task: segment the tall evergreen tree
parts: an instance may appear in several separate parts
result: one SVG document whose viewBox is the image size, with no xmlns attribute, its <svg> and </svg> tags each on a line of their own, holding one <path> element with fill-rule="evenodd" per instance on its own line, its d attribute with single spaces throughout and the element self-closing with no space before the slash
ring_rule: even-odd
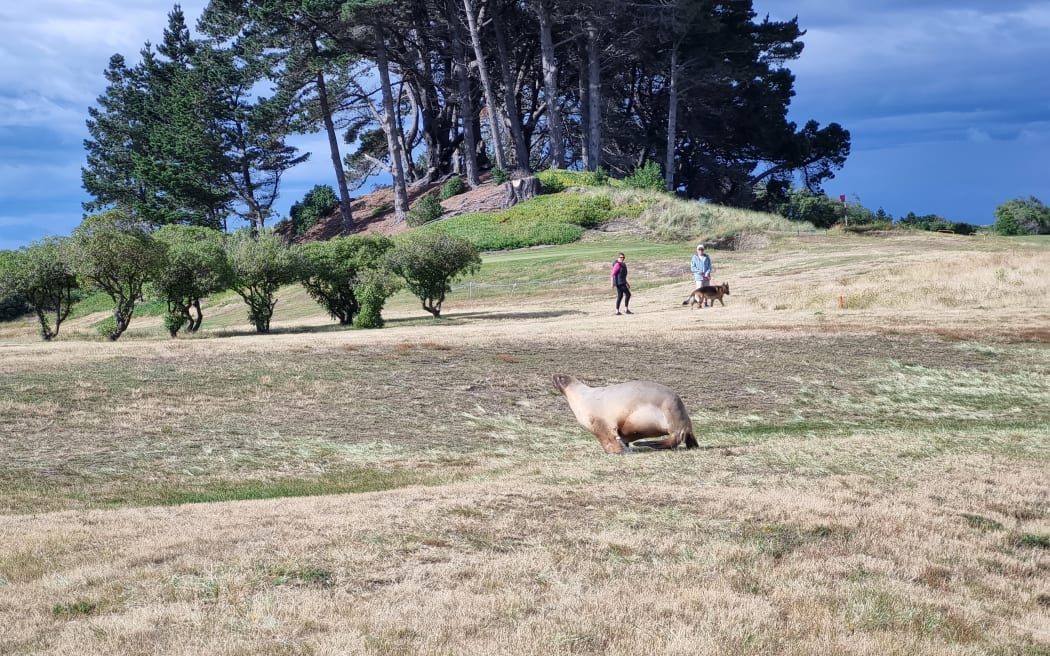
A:
<svg viewBox="0 0 1050 656">
<path fill-rule="evenodd" d="M 98 98 L 98 107 L 90 107 L 87 125 L 90 137 L 84 143 L 88 161 L 81 171 L 84 188 L 95 199 L 84 204 L 86 210 L 121 209 L 153 225 L 181 223 L 220 227 L 231 196 L 223 181 L 226 166 L 221 141 L 213 128 L 212 118 L 218 110 L 206 80 L 207 71 L 193 68 L 192 59 L 196 46 L 190 38 L 181 9 L 177 4 L 170 14 L 162 45 L 155 51 L 148 42 L 140 53 L 143 61 L 129 69 L 122 55 L 113 55 L 105 75 L 109 83 L 104 94 Z"/>
<path fill-rule="evenodd" d="M 138 176 L 150 182 L 155 192 L 144 197 L 135 207 L 136 213 L 154 226 L 175 223 L 221 228 L 232 198 L 227 182 L 228 162 L 225 156 L 222 138 L 215 127 L 215 117 L 223 111 L 209 79 L 210 70 L 196 66 L 195 58 L 200 46 L 191 37 L 181 9 L 177 4 L 169 15 L 163 39 L 155 54 L 148 50 L 144 52 L 142 67 L 148 92 L 149 102 L 146 124 L 146 148 L 134 154 L 135 170 Z"/>
<path fill-rule="evenodd" d="M 146 181 L 136 177 L 134 153 L 145 148 L 147 122 L 145 114 L 148 98 L 142 84 L 140 71 L 128 68 L 123 55 L 115 54 L 110 59 L 108 67 L 104 74 L 108 84 L 103 94 L 97 98 L 97 107 L 88 108 L 87 130 L 90 136 L 84 142 L 87 160 L 81 174 L 83 187 L 94 199 L 84 203 L 84 209 L 89 212 L 111 208 L 121 208 L 129 211 L 149 193 Z"/>
<path fill-rule="evenodd" d="M 267 97 L 259 95 L 259 86 L 268 70 L 265 58 L 245 53 L 241 48 L 233 47 L 223 49 L 202 45 L 197 57 L 199 68 L 209 70 L 208 82 L 212 96 L 216 99 L 213 128 L 220 137 L 226 164 L 224 168 L 226 185 L 236 200 L 230 204 L 231 211 L 248 222 L 252 232 L 257 232 L 271 215 L 273 206 L 279 196 L 280 183 L 285 172 L 308 159 L 309 153 L 299 154 L 297 147 L 288 145 L 286 140 L 292 129 L 288 109 L 289 102 L 286 96 Z"/>
<path fill-rule="evenodd" d="M 340 79 L 342 71 L 352 66 L 355 56 L 342 50 L 333 43 L 329 33 L 340 25 L 339 12 L 341 3 L 335 0 L 317 0 L 307 3 L 297 0 L 268 1 L 246 0 L 211 0 L 200 21 L 201 28 L 219 43 L 231 43 L 231 49 L 250 54 L 265 66 L 270 77 L 276 82 L 277 92 L 274 97 L 285 100 L 285 112 L 293 121 L 288 127 L 309 133 L 321 127 L 326 134 L 338 192 L 344 233 L 350 233 L 353 221 L 350 205 L 349 184 L 342 163 L 336 115 L 346 99 L 348 86 Z"/>
</svg>

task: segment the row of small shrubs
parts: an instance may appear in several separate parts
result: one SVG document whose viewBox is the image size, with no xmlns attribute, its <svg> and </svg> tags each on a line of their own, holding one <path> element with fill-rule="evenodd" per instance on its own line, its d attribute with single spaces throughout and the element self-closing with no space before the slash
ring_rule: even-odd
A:
<svg viewBox="0 0 1050 656">
<path fill-rule="evenodd" d="M 844 224 L 840 226 L 843 232 L 858 234 L 887 231 L 894 229 L 893 222 L 886 220 L 881 220 L 864 223 L 851 223 L 847 225 Z"/>
<path fill-rule="evenodd" d="M 899 220 L 899 225 L 905 227 L 917 230 L 943 232 L 950 232 L 955 234 L 968 235 L 974 234 L 978 231 L 978 227 L 969 223 L 949 221 L 937 215 L 930 215 L 918 216 L 911 212 Z"/>
</svg>

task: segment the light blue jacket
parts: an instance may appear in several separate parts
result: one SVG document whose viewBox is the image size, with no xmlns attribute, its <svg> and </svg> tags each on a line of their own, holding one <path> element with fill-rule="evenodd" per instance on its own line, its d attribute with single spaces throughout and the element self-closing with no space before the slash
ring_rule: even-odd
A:
<svg viewBox="0 0 1050 656">
<path fill-rule="evenodd" d="M 702 256 L 698 254 L 694 254 L 691 260 L 691 269 L 693 273 L 695 281 L 709 283 L 711 278 L 712 270 L 710 257 L 705 254 Z"/>
</svg>

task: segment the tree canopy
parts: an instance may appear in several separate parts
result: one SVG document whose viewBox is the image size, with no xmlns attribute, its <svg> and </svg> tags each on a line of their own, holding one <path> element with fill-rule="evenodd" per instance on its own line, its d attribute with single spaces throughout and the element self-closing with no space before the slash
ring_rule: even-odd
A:
<svg viewBox="0 0 1050 656">
<path fill-rule="evenodd" d="M 400 239 L 392 249 L 385 253 L 385 263 L 387 269 L 404 280 L 409 291 L 420 300 L 422 308 L 436 317 L 440 317 L 441 307 L 447 294 L 451 289 L 451 282 L 460 277 L 477 271 L 481 264 L 480 256 L 468 240 L 437 232 L 411 233 Z"/>
<path fill-rule="evenodd" d="M 770 209 L 785 201 L 794 182 L 816 194 L 850 154 L 850 133 L 835 122 L 823 127 L 811 120 L 800 127 L 786 118 L 795 80 L 787 64 L 802 54 L 804 33 L 796 21 L 759 20 L 750 0 L 604 0 L 211 0 L 198 24 L 199 38 L 192 38 L 179 5 L 174 6 L 160 46 L 144 45 L 141 64 L 129 67 L 123 55 L 114 55 L 106 72 L 108 86 L 89 113 L 83 185 L 92 197 L 86 209 L 124 208 L 150 224 L 182 223 L 224 228 L 229 217 L 242 217 L 256 230 L 268 219 L 284 172 L 305 159 L 285 142 L 292 132 L 326 132 L 345 233 L 352 231 L 348 189 L 380 171 L 391 176 L 398 217 L 407 214 L 406 184 L 460 174 L 473 186 L 480 170 L 502 163 L 520 175 L 550 166 L 598 170 L 625 178 L 648 162 L 659 163 L 668 188 L 684 195 L 738 206 Z"/>
<path fill-rule="evenodd" d="M 165 264 L 166 246 L 152 237 L 149 227 L 123 211 L 114 209 L 87 217 L 73 232 L 70 242 L 70 259 L 73 271 L 109 295 L 114 303 L 113 324 L 106 332 L 107 338 L 116 341 L 129 325 L 136 305 L 143 294 L 143 287 Z"/>
<path fill-rule="evenodd" d="M 69 248 L 69 238 L 49 237 L 15 251 L 0 251 L 0 298 L 21 298 L 38 318 L 41 337 L 48 342 L 57 336 L 62 322 L 67 318 L 78 296 L 79 285 L 72 267 Z"/>
</svg>

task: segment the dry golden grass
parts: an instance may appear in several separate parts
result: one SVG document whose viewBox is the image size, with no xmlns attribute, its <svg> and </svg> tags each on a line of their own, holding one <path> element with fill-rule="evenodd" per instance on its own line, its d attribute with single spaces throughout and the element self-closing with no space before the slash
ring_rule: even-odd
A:
<svg viewBox="0 0 1050 656">
<path fill-rule="evenodd" d="M 451 297 L 442 321 L 421 318 L 416 302 L 394 299 L 382 331 L 328 330 L 322 313 L 275 321 L 276 334 L 260 336 L 224 328 L 201 338 L 166 340 L 142 321 L 132 339 L 112 343 L 71 338 L 86 322 L 53 344 L 33 342 L 32 326 L 5 327 L 0 339 L 0 651 L 6 654 L 987 654 L 1050 655 L 1050 332 L 1050 249 L 1035 243 L 945 237 L 828 237 L 777 240 L 758 251 L 715 252 L 716 277 L 733 285 L 725 308 L 694 310 L 679 305 L 691 286 L 683 262 L 669 257 L 631 258 L 636 315 L 613 317 L 605 268 L 580 265 L 585 281 L 511 296 Z M 663 381 L 680 391 L 694 419 L 701 450 L 610 457 L 582 430 L 548 381 L 559 370 L 598 385 L 639 378 Z"/>
</svg>

